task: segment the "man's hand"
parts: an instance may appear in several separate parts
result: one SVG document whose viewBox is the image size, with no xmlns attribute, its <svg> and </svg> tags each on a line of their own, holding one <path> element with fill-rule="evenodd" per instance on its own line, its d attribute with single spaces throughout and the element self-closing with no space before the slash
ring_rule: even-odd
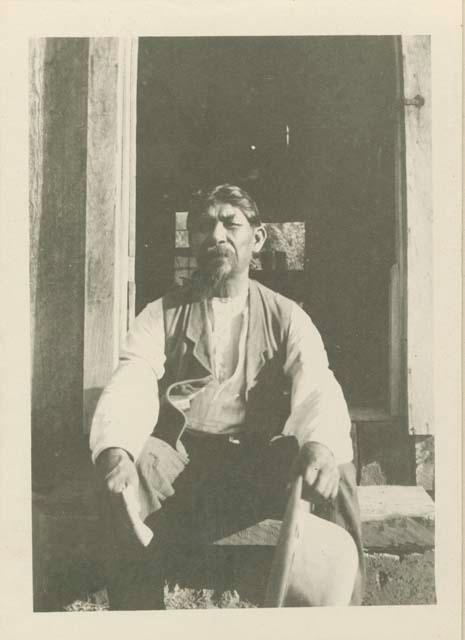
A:
<svg viewBox="0 0 465 640">
<path fill-rule="evenodd" d="M 311 501 L 317 502 L 322 500 L 335 499 L 338 493 L 339 481 L 339 471 L 333 454 L 326 446 L 320 443 L 311 441 L 304 443 L 298 455 L 292 471 L 294 476 L 301 474 L 303 477 L 303 495 Z"/>
<path fill-rule="evenodd" d="M 120 494 L 128 486 L 132 486 L 136 488 L 138 484 L 138 476 L 135 464 L 131 459 L 129 455 L 124 449 L 116 448 L 107 448 L 98 456 L 97 463 L 97 467 L 100 472 L 105 484 L 106 489 L 113 494 Z"/>
</svg>

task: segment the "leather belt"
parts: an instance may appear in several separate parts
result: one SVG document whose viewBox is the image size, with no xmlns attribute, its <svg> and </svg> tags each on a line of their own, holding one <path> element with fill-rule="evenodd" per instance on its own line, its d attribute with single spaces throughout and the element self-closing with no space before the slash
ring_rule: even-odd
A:
<svg viewBox="0 0 465 640">
<path fill-rule="evenodd" d="M 230 444 L 234 446 L 264 446 L 270 442 L 269 436 L 264 437 L 263 435 L 254 433 L 252 434 L 247 432 L 232 434 L 221 434 L 196 430 L 187 427 L 184 432 L 182 438 L 188 437 L 193 442 L 201 443 L 202 442 L 209 443 L 226 444 Z"/>
</svg>

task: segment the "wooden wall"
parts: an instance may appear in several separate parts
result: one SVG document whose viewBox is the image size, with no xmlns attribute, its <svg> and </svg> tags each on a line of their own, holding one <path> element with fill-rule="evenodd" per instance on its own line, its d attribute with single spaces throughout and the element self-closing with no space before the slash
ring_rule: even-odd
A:
<svg viewBox="0 0 465 640">
<path fill-rule="evenodd" d="M 115 365 L 117 332 L 114 320 L 117 291 L 115 276 L 117 241 L 117 227 L 115 219 L 115 205 L 119 199 L 118 192 L 120 164 L 118 156 L 118 114 L 116 109 L 118 90 L 118 39 L 95 38 L 90 40 L 89 55 L 89 83 L 87 139 L 86 239 L 85 267 L 86 271 L 85 304 L 84 379 L 84 414 L 82 423 L 85 428 L 90 424 L 102 387 L 109 378 Z"/>
<path fill-rule="evenodd" d="M 51 38 L 31 41 L 30 54 L 30 230 L 32 402 L 33 483 L 38 488 L 53 484 L 58 461 L 85 438 L 97 400 L 117 361 L 121 337 L 127 329 L 127 284 L 129 277 L 129 225 L 131 205 L 131 155 L 127 146 L 131 141 L 131 103 L 129 90 L 134 49 L 132 39 L 104 38 Z"/>
</svg>

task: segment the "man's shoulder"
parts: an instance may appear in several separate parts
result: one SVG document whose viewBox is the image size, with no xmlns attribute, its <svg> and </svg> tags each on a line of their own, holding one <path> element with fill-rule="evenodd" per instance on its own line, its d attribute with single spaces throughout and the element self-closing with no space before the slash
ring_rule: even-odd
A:
<svg viewBox="0 0 465 640">
<path fill-rule="evenodd" d="M 164 311 L 175 310 L 187 304 L 191 304 L 199 300 L 191 284 L 188 282 L 183 285 L 176 285 L 169 290 L 162 296 L 156 299 L 147 305 L 147 308 L 155 310 L 163 309 Z M 249 286 L 251 294 L 254 298 L 262 301 L 267 307 L 275 310 L 281 313 L 290 314 L 294 308 L 300 309 L 299 305 L 293 300 L 253 279 L 249 279 Z"/>
<path fill-rule="evenodd" d="M 298 306 L 296 302 L 280 293 L 264 285 L 256 280 L 251 279 L 250 284 L 251 290 L 255 290 L 259 297 L 265 302 L 270 305 L 278 311 L 290 314 L 294 308 Z"/>
<path fill-rule="evenodd" d="M 147 305 L 148 307 L 159 308 L 165 310 L 174 309 L 195 301 L 195 296 L 192 287 L 189 283 L 182 285 L 175 285 L 161 296 Z"/>
<path fill-rule="evenodd" d="M 266 308 L 271 320 L 293 331 L 293 333 L 312 333 L 317 332 L 319 336 L 318 330 L 308 312 L 300 305 L 295 301 L 265 286 L 257 281 L 251 280 L 255 289 L 257 297 L 262 300 L 263 304 Z"/>
</svg>

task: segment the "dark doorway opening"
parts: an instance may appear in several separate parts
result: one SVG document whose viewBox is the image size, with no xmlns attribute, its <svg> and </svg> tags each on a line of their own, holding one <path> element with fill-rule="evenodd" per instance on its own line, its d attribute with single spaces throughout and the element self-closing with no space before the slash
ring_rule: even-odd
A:
<svg viewBox="0 0 465 640">
<path fill-rule="evenodd" d="M 351 407 L 388 412 L 390 388 L 391 269 L 399 252 L 397 228 L 396 177 L 398 118 L 398 71 L 393 37 L 208 37 L 202 38 L 140 38 L 139 45 L 137 113 L 137 185 L 136 310 L 163 294 L 174 282 L 175 213 L 185 211 L 192 190 L 226 181 L 239 183 L 252 194 L 267 222 L 305 222 L 305 268 L 298 271 L 275 270 L 258 272 L 253 276 L 302 304 L 321 332 L 333 368 Z"/>
</svg>

